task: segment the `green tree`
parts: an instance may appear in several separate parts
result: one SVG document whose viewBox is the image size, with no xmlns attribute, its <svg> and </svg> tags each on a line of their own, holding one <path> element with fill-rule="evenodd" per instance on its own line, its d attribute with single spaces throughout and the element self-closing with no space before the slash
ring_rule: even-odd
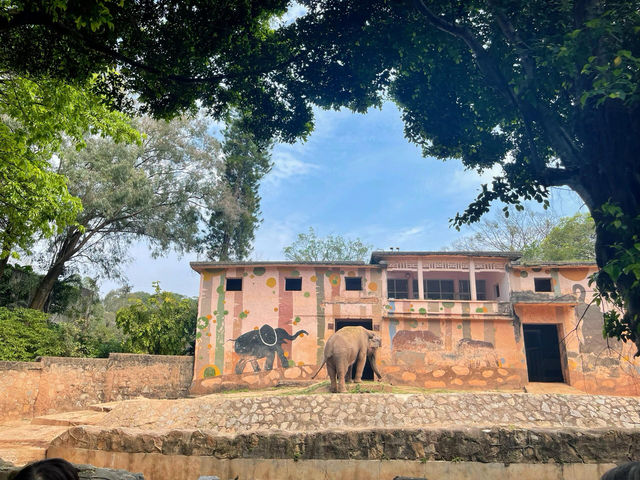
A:
<svg viewBox="0 0 640 480">
<path fill-rule="evenodd" d="M 297 53 L 290 68 L 296 75 L 297 86 L 309 100 L 329 109 L 346 106 L 360 113 L 390 97 L 401 108 L 407 139 L 422 147 L 424 154 L 443 159 L 459 158 L 465 167 L 481 172 L 498 164 L 502 171 L 484 187 L 476 200 L 452 221 L 455 226 L 477 221 L 495 199 L 522 209 L 521 201 L 532 199 L 546 204 L 550 186 L 568 186 L 581 196 L 596 223 L 597 287 L 605 299 L 616 300 L 626 313 L 612 316 L 607 325 L 608 334 L 635 342 L 640 349 L 640 251 L 635 247 L 640 239 L 640 166 L 636 152 L 640 151 L 640 5 L 638 0 L 549 1 L 477 0 L 454 2 L 443 0 L 395 1 L 303 0 L 307 13 L 282 30 Z"/>
<path fill-rule="evenodd" d="M 207 257 L 212 260 L 243 260 L 248 256 L 251 250 L 256 228 L 260 221 L 260 197 L 258 193 L 259 182 L 271 168 L 270 144 L 258 141 L 252 134 L 244 130 L 238 121 L 231 124 L 224 132 L 224 141 L 222 146 L 223 160 L 221 170 L 221 193 L 209 207 L 210 213 L 204 239 Z"/>
<path fill-rule="evenodd" d="M 117 141 L 133 141 L 139 138 L 124 115 L 111 111 L 103 105 L 98 97 L 85 88 L 78 88 L 53 80 L 33 80 L 2 71 L 0 75 L 0 188 L 0 277 L 11 255 L 17 256 L 17 249 L 28 251 L 38 235 L 51 236 L 73 222 L 81 207 L 80 201 L 68 193 L 64 176 L 55 172 L 49 161 L 59 150 L 64 138 L 76 148 L 81 148 L 84 144 L 83 135 L 88 132 L 111 136 Z"/>
<path fill-rule="evenodd" d="M 202 1 L 192 5 L 179 0 L 142 1 L 90 0 L 75 2 L 49 0 L 7 0 L 0 5 L 0 69 L 40 76 L 51 76 L 74 82 L 87 80 L 98 72 L 97 90 L 113 104 L 122 108 L 127 103 L 123 91 L 133 94 L 146 112 L 167 118 L 181 111 L 195 109 L 198 103 L 217 119 L 223 119 L 231 107 L 243 112 L 255 131 L 267 136 L 275 130 L 284 138 L 289 140 L 310 130 L 310 109 L 303 98 L 292 91 L 283 90 L 280 86 L 295 77 L 285 66 L 290 53 L 286 40 L 276 35 L 273 25 L 287 8 L 288 0 L 256 0 Z"/>
<path fill-rule="evenodd" d="M 194 348 L 197 312 L 197 300 L 189 298 L 185 298 L 179 295 L 161 290 L 158 282 L 154 282 L 154 293 L 146 301 L 138 300 L 131 305 L 118 310 L 116 320 L 119 327 L 128 335 L 127 346 L 128 350 L 137 353 L 143 353 L 163 355 L 182 355 L 188 353 L 192 354 Z"/>
<path fill-rule="evenodd" d="M 308 233 L 300 233 L 292 244 L 283 249 L 283 253 L 286 259 L 299 262 L 314 261 L 322 262 L 327 261 L 365 261 L 370 253 L 372 247 L 363 243 L 359 238 L 353 239 L 348 239 L 338 235 L 329 235 L 323 238 L 319 237 L 311 226 Z"/>
<path fill-rule="evenodd" d="M 39 356 L 63 356 L 67 354 L 64 337 L 59 326 L 50 322 L 47 315 L 39 311 L 21 308 L 11 309 L 0 307 L 0 360 L 15 361 L 30 361 Z"/>
<path fill-rule="evenodd" d="M 525 260 L 558 261 L 595 261 L 595 228 L 594 221 L 588 213 L 577 213 L 573 216 L 562 218 L 557 223 L 542 240 L 531 244 L 523 251 Z"/>
<path fill-rule="evenodd" d="M 86 141 L 87 147 L 79 152 L 75 148 L 66 149 L 60 154 L 58 171 L 67 177 L 69 191 L 83 201 L 83 211 L 76 217 L 76 224 L 69 226 L 51 239 L 40 260 L 47 270 L 31 301 L 30 308 L 42 309 L 57 279 L 71 270 L 80 268 L 80 261 L 89 262 L 92 269 L 100 275 L 116 279 L 120 274 L 118 267 L 126 257 L 127 248 L 133 239 L 146 239 L 155 255 L 161 255 L 170 247 L 180 251 L 195 250 L 199 244 L 199 226 L 207 199 L 216 194 L 216 173 L 219 162 L 219 144 L 207 131 L 207 124 L 203 121 L 180 118 L 167 122 L 143 118 L 135 121 L 135 126 L 146 135 L 141 144 L 129 145 L 115 142 L 107 138 L 90 137 Z"/>
</svg>

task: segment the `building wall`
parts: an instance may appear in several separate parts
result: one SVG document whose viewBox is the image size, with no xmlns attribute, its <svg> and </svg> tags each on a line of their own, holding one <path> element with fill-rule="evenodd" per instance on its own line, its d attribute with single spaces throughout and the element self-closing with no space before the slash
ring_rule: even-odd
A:
<svg viewBox="0 0 640 480">
<path fill-rule="evenodd" d="M 548 323 L 558 325 L 563 373 L 566 382 L 590 393 L 639 394 L 638 363 L 633 361 L 633 348 L 610 341 L 610 346 L 601 338 L 602 315 L 593 305 L 587 308 L 593 297 L 587 277 L 596 270 L 593 266 L 508 267 L 505 274 L 486 272 L 488 293 L 499 284 L 501 301 L 440 301 L 387 299 L 386 278 L 401 275 L 376 266 L 332 268 L 300 265 L 294 266 L 237 266 L 226 269 L 207 269 L 202 274 L 194 375 L 191 393 L 202 393 L 232 386 L 262 387 L 289 379 L 309 379 L 316 366 L 322 362 L 325 341 L 334 332 L 337 319 L 370 319 L 383 340 L 377 360 L 382 374 L 393 382 L 436 388 L 521 388 L 529 382 L 522 324 Z M 295 368 L 285 374 L 278 353 L 269 349 L 274 364 L 269 365 L 263 352 L 253 357 L 236 352 L 249 336 L 254 345 L 264 345 L 261 334 L 278 328 L 288 336 L 297 335 L 292 341 L 281 342 L 286 365 Z M 363 278 L 363 291 L 345 291 L 344 278 L 357 275 Z M 534 278 L 551 278 L 553 292 L 541 294 L 534 291 Z M 225 291 L 226 278 L 243 278 L 243 291 Z M 302 278 L 302 291 L 285 291 L 285 278 Z M 515 303 L 504 302 L 514 294 Z"/>
<path fill-rule="evenodd" d="M 512 270 L 510 279 L 512 288 L 524 301 L 515 305 L 515 310 L 522 324 L 553 324 L 558 326 L 563 374 L 567 383 L 589 393 L 628 395 L 640 395 L 640 362 L 633 357 L 635 350 L 633 344 L 624 344 L 613 339 L 603 339 L 602 334 L 603 319 L 601 308 L 592 302 L 594 291 L 589 285 L 589 276 L 597 271 L 595 266 L 565 267 L 541 266 L 543 267 L 517 267 Z M 535 293 L 534 278 L 551 278 L 553 292 L 546 294 Z M 553 303 L 571 300 L 571 304 Z"/>
<path fill-rule="evenodd" d="M 112 354 L 108 359 L 43 357 L 39 362 L 0 362 L 0 421 L 23 418 L 81 409 L 97 403 L 135 398 L 141 396 L 152 398 L 176 398 L 185 396 L 192 379 L 193 357 L 122 354 Z"/>
<path fill-rule="evenodd" d="M 268 336 L 268 328 L 279 329 L 280 338 L 283 331 L 289 336 L 298 335 L 295 339 L 281 342 L 282 352 L 289 366 L 316 365 L 322 362 L 325 339 L 334 330 L 336 319 L 371 319 L 375 330 L 379 329 L 382 315 L 381 295 L 382 275 L 378 268 L 300 266 L 293 268 L 271 266 L 242 267 L 206 270 L 201 276 L 201 290 L 197 331 L 193 391 L 200 392 L 219 382 L 210 380 L 220 375 L 250 373 L 254 371 L 254 363 L 262 370 L 269 369 L 263 354 L 272 341 Z M 346 291 L 344 282 L 345 277 L 362 277 L 363 291 Z M 226 278 L 243 278 L 242 291 L 225 291 Z M 285 278 L 302 278 L 302 291 L 285 291 Z M 254 356 L 237 354 L 236 345 L 247 345 L 263 349 Z M 266 350 L 274 358 L 272 368 L 283 368 L 277 345 Z"/>
</svg>

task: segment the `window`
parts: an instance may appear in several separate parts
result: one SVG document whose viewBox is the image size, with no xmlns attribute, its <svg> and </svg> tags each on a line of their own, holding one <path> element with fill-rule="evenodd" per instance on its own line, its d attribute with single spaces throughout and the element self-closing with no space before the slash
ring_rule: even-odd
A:
<svg viewBox="0 0 640 480">
<path fill-rule="evenodd" d="M 552 292 L 552 287 L 551 278 L 535 278 L 534 281 L 535 291 L 538 292 Z"/>
<path fill-rule="evenodd" d="M 459 280 L 459 300 L 471 300 L 470 284 L 470 280 Z M 476 280 L 476 294 L 477 300 L 486 300 L 486 280 Z"/>
<path fill-rule="evenodd" d="M 404 299 L 408 298 L 408 280 L 404 279 L 387 279 L 388 296 L 389 298 Z"/>
<path fill-rule="evenodd" d="M 345 289 L 348 290 L 362 290 L 362 278 L 360 277 L 345 277 Z"/>
<path fill-rule="evenodd" d="M 425 295 L 427 299 L 447 299 L 454 300 L 454 280 L 426 280 L 426 287 Z"/>
<path fill-rule="evenodd" d="M 226 281 L 226 291 L 242 291 L 242 278 L 227 278 Z"/>
<path fill-rule="evenodd" d="M 286 278 L 285 281 L 285 290 L 290 291 L 301 291 L 302 283 L 302 279 L 300 278 Z"/>
<path fill-rule="evenodd" d="M 500 288 L 499 284 L 496 284 L 495 287 L 496 298 L 499 298 L 500 296 Z"/>
</svg>

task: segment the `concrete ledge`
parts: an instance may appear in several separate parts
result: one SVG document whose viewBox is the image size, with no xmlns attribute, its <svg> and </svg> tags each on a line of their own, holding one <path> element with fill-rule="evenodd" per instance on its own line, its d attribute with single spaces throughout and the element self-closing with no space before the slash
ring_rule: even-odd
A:
<svg viewBox="0 0 640 480">
<path fill-rule="evenodd" d="M 108 453 L 132 453 L 215 457 L 221 459 L 249 458 L 264 459 L 324 460 L 328 459 L 373 460 L 460 461 L 509 464 L 516 463 L 596 464 L 603 463 L 622 463 L 631 458 L 640 458 L 640 432 L 636 429 L 599 429 L 589 430 L 567 429 L 510 429 L 506 428 L 424 429 L 384 429 L 295 433 L 282 432 L 241 434 L 229 436 L 198 430 L 148 431 L 121 428 L 111 429 L 89 426 L 72 427 L 51 442 L 52 451 L 78 449 Z"/>
<path fill-rule="evenodd" d="M 97 465 L 109 465 L 113 468 L 125 469 L 142 472 L 146 480 L 193 480 L 206 475 L 215 475 L 222 479 L 233 478 L 269 480 L 298 480 L 302 478 L 328 478 L 336 480 L 388 480 L 399 475 L 429 479 L 444 479 L 475 480 L 479 478 L 498 480 L 573 480 L 596 479 L 615 465 L 610 463 L 596 464 L 556 464 L 552 463 L 522 464 L 484 463 L 458 461 L 453 462 L 435 461 L 375 460 L 307 460 L 285 459 L 222 459 L 214 457 L 167 455 L 156 453 L 139 453 L 131 454 L 56 447 L 49 450 L 49 456 L 63 456 L 75 462 L 82 462 Z"/>
</svg>

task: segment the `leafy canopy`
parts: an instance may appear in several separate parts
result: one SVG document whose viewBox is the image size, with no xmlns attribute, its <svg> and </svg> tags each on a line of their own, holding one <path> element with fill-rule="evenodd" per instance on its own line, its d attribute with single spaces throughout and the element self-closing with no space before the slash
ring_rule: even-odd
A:
<svg viewBox="0 0 640 480">
<path fill-rule="evenodd" d="M 179 0 L 142 1 L 88 0 L 71 2 L 64 0 L 11 0 L 4 3 L 0 15 L 0 68 L 18 73 L 52 77 L 72 82 L 84 82 L 98 74 L 95 89 L 113 105 L 123 109 L 132 107 L 125 94 L 135 95 L 143 112 L 166 118 L 187 110 L 194 111 L 199 104 L 217 119 L 223 119 L 232 108 L 242 113 L 261 138 L 275 133 L 286 141 L 310 132 L 311 112 L 303 97 L 291 89 L 285 90 L 280 87 L 295 79 L 286 66 L 291 54 L 287 40 L 277 35 L 274 27 L 288 6 L 288 0 L 245 0 L 186 2 Z"/>
<path fill-rule="evenodd" d="M 64 356 L 66 352 L 64 339 L 60 327 L 50 322 L 47 315 L 39 311 L 21 308 L 13 310 L 0 306 L 0 360 L 15 361 L 30 361 L 39 356 Z"/>
<path fill-rule="evenodd" d="M 283 253 L 286 259 L 293 261 L 316 261 L 320 262 L 325 261 L 366 261 L 372 247 L 363 243 L 359 238 L 353 239 L 349 239 L 339 235 L 329 235 L 325 238 L 319 237 L 311 226 L 308 233 L 300 233 L 292 244 L 283 249 Z"/>
<path fill-rule="evenodd" d="M 179 295 L 160 290 L 159 282 L 154 282 L 154 294 L 145 300 L 135 300 L 132 305 L 119 309 L 116 316 L 116 323 L 129 337 L 127 341 L 127 348 L 130 352 L 163 355 L 182 355 L 189 352 L 193 352 L 195 337 L 197 310 L 197 300 L 188 298 L 184 298 Z"/>
<path fill-rule="evenodd" d="M 53 155 L 58 153 L 64 140 L 78 149 L 84 147 L 84 137 L 86 133 L 109 135 L 116 141 L 137 141 L 139 136 L 129 123 L 127 117 L 104 106 L 98 97 L 85 88 L 77 88 L 58 81 L 45 79 L 35 80 L 0 71 L 0 164 L 0 261 L 11 255 L 17 256 L 17 249 L 29 250 L 37 235 L 51 236 L 73 222 L 81 207 L 80 201 L 67 192 L 65 177 L 56 171 L 50 161 Z"/>
</svg>

